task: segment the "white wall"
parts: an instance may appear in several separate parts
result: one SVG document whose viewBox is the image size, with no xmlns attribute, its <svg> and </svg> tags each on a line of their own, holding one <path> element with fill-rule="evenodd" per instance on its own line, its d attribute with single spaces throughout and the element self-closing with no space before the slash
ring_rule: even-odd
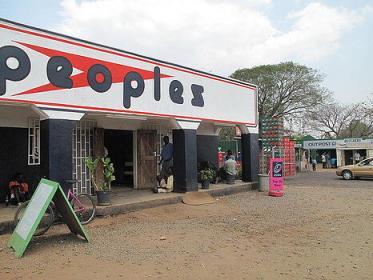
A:
<svg viewBox="0 0 373 280">
<path fill-rule="evenodd" d="M 28 128 L 28 119 L 31 118 L 39 118 L 39 115 L 34 111 L 33 111 L 29 105 L 21 106 L 17 106 L 5 105 L 1 104 L 0 107 L 0 127 L 9 127 Z"/>
<path fill-rule="evenodd" d="M 367 157 L 373 157 L 373 149 L 369 150 L 367 150 Z"/>
</svg>

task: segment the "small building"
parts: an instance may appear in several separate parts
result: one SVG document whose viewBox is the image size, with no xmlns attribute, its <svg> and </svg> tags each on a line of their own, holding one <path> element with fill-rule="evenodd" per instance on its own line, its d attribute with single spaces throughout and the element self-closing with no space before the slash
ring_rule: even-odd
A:
<svg viewBox="0 0 373 280">
<path fill-rule="evenodd" d="M 89 156 L 102 156 L 107 152 L 115 167 L 116 185 L 139 189 L 151 188 L 155 186 L 163 135 L 169 135 L 174 147 L 174 162 L 175 192 L 198 191 L 197 168 L 199 163 L 205 160 L 217 165 L 218 135 L 220 128 L 227 126 L 238 126 L 242 134 L 242 180 L 257 182 L 258 166 L 258 136 L 257 89 L 254 85 L 113 48 L 9 21 L 0 18 L 0 190 L 4 191 L 11 176 L 21 171 L 33 186 L 43 177 L 60 182 L 64 189 L 69 188 L 68 181 L 74 179 L 78 183 L 73 186 L 76 193 L 91 193 L 91 185 L 89 173 L 83 161 Z"/>
<path fill-rule="evenodd" d="M 366 158 L 373 157 L 373 138 L 365 138 L 367 139 L 359 138 L 348 138 L 346 139 L 338 140 L 336 143 L 337 165 L 339 166 L 344 165 L 348 165 L 355 164 L 362 160 Z"/>
<path fill-rule="evenodd" d="M 373 157 L 373 138 L 346 138 L 344 139 L 322 139 L 304 140 L 302 144 L 303 150 L 307 155 L 307 161 L 310 162 L 312 158 L 316 159 L 318 163 L 320 163 L 322 154 L 328 155 L 331 160 L 334 159 L 336 164 L 331 165 L 337 166 L 341 166 L 346 165 L 355 164 L 363 159 L 370 157 Z"/>
</svg>

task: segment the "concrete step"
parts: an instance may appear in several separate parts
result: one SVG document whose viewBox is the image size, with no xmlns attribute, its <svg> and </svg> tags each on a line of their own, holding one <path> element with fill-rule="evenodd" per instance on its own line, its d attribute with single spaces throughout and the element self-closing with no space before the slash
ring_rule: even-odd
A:
<svg viewBox="0 0 373 280">
<path fill-rule="evenodd" d="M 132 199 L 126 199 L 116 198 L 114 204 L 107 206 L 97 206 L 97 210 L 96 215 L 100 217 L 105 216 L 122 214 L 165 205 L 175 204 L 181 202 L 184 194 L 180 193 L 153 194 L 148 191 L 148 193 L 136 196 L 135 194 Z M 211 189 L 200 189 L 199 191 L 208 193 L 215 197 L 225 196 L 257 189 L 257 183 L 245 182 L 238 181 L 233 185 L 220 184 L 218 185 L 210 185 Z M 9 217 L 9 220 L 3 221 L 0 222 L 0 234 L 4 234 L 12 232 L 13 228 L 13 217 Z"/>
</svg>

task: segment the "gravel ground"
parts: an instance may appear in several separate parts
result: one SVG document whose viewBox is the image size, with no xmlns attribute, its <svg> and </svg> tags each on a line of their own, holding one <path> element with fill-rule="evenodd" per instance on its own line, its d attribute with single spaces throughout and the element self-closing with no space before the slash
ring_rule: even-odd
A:
<svg viewBox="0 0 373 280">
<path fill-rule="evenodd" d="M 42 237 L 34 238 L 22 259 L 16 259 L 6 245 L 10 235 L 0 236 L 0 279 L 125 279 L 373 279 L 373 205 L 372 201 L 373 187 L 373 180 L 363 180 L 345 181 L 338 179 L 333 172 L 324 171 L 313 173 L 306 173 L 287 180 L 286 195 L 281 198 L 274 198 L 256 191 L 238 194 L 218 199 L 215 204 L 196 206 L 180 204 L 160 207 L 123 215 L 95 220 L 88 228 L 93 241 L 89 244 L 67 233 L 66 226 L 56 226 Z"/>
</svg>

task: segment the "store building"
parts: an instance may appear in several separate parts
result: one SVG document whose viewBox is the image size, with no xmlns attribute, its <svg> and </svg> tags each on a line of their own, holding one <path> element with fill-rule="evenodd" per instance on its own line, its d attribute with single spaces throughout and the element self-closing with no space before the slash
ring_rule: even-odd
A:
<svg viewBox="0 0 373 280">
<path fill-rule="evenodd" d="M 355 164 L 364 159 L 367 158 L 373 157 L 373 139 L 353 138 L 349 138 L 347 139 L 337 140 L 336 146 L 337 164 L 338 166 Z"/>
<path fill-rule="evenodd" d="M 162 137 L 168 134 L 174 146 L 174 160 L 175 192 L 198 191 L 197 169 L 199 162 L 208 161 L 217 164 L 218 137 L 219 129 L 224 126 L 239 126 L 241 134 L 243 181 L 257 181 L 258 165 L 257 88 L 253 85 L 97 44 L 0 19 L 0 188 L 4 191 L 11 176 L 18 172 L 24 173 L 26 178 L 34 185 L 42 176 L 58 181 L 65 189 L 69 187 L 65 181 L 74 179 L 79 182 L 73 187 L 76 193 L 89 193 L 91 189 L 90 175 L 84 164 L 84 159 L 89 156 L 102 156 L 106 149 L 116 168 L 116 184 L 141 189 L 154 187 L 156 178 Z"/>
<path fill-rule="evenodd" d="M 369 157 L 373 157 L 373 138 L 346 138 L 344 139 L 319 139 L 303 141 L 303 150 L 305 154 L 307 154 L 308 164 L 312 158 L 316 158 L 317 162 L 321 164 L 321 154 L 327 154 L 330 159 L 335 159 L 336 165 L 334 166 L 339 166 L 355 164 L 361 160 Z"/>
</svg>

